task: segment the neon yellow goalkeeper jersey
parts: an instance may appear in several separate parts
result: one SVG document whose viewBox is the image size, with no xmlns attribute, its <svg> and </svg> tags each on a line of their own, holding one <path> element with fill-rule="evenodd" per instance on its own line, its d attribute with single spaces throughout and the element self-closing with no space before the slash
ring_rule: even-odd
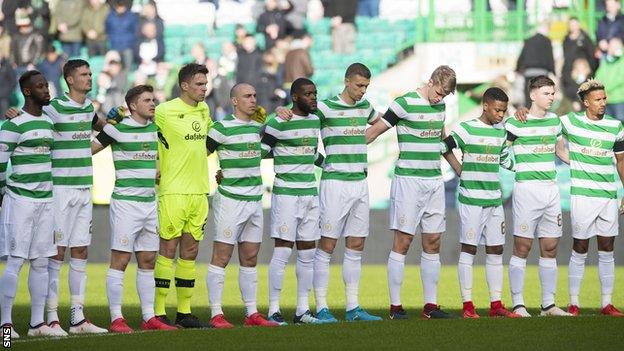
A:
<svg viewBox="0 0 624 351">
<path fill-rule="evenodd" d="M 207 104 L 203 101 L 194 107 L 187 104 L 179 98 L 157 105 L 155 113 L 155 121 L 158 128 L 158 135 L 159 139 L 158 152 L 160 163 L 160 178 L 159 195 L 174 194 L 209 194 L 208 165 L 206 143 L 207 134 L 213 124 Z"/>
</svg>

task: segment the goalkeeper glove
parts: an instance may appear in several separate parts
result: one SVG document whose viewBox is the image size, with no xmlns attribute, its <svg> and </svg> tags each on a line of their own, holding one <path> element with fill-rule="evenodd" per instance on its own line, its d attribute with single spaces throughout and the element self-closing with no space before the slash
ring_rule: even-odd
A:
<svg viewBox="0 0 624 351">
<path fill-rule="evenodd" d="M 125 118 L 126 110 L 123 106 L 117 106 L 119 107 L 115 107 L 111 108 L 107 114 L 106 119 L 109 124 L 115 125 L 119 123 Z"/>
<path fill-rule="evenodd" d="M 253 115 L 251 116 L 252 120 L 253 120 L 261 124 L 264 124 L 267 116 L 266 111 L 263 106 L 258 106 L 255 111 Z"/>
</svg>

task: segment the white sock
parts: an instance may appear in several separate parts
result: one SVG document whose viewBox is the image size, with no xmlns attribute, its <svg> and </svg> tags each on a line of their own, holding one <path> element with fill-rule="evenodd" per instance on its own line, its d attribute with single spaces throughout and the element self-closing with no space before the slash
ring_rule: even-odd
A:
<svg viewBox="0 0 624 351">
<path fill-rule="evenodd" d="M 557 282 L 557 274 L 558 270 L 557 266 L 557 262 L 555 258 L 549 258 L 539 257 L 539 275 L 541 284 L 542 294 L 542 307 L 544 308 L 555 304 L 555 297 Z"/>
<path fill-rule="evenodd" d="M 44 322 L 44 315 L 45 305 L 48 289 L 48 258 L 37 258 L 30 261 L 30 267 L 28 281 L 31 303 L 31 315 L 30 326 L 36 326 Z"/>
<path fill-rule="evenodd" d="M 396 306 L 401 305 L 401 290 L 403 279 L 404 274 L 405 260 L 406 256 L 397 252 L 391 251 L 388 258 L 387 268 L 388 282 L 389 291 L 390 297 L 390 304 Z"/>
<path fill-rule="evenodd" d="M 308 249 L 306 250 L 298 250 L 297 253 L 296 272 L 297 282 L 297 300 L 296 315 L 300 316 L 304 313 L 309 310 L 309 292 L 313 285 L 314 269 L 314 261 L 315 249 Z"/>
<path fill-rule="evenodd" d="M 568 280 L 569 286 L 570 304 L 575 305 L 580 307 L 579 300 L 579 296 L 581 283 L 583 278 L 585 267 L 585 261 L 587 257 L 587 253 L 582 254 L 577 252 L 573 250 L 570 259 L 569 263 Z"/>
<path fill-rule="evenodd" d="M 359 292 L 359 285 L 361 273 L 361 267 L 362 251 L 353 250 L 348 248 L 345 248 L 343 264 L 343 280 L 345 285 L 346 305 L 346 311 L 352 310 L 359 306 L 358 298 Z"/>
<path fill-rule="evenodd" d="M 60 270 L 63 263 L 63 261 L 59 261 L 54 259 L 49 259 L 48 264 L 48 270 L 49 278 L 48 291 L 47 295 L 46 304 L 47 320 L 48 324 L 54 321 L 59 321 L 57 310 L 58 308 L 58 301 L 59 279 Z"/>
<path fill-rule="evenodd" d="M 324 308 L 328 308 L 327 299 L 327 293 L 329 281 L 329 268 L 331 255 L 318 247 L 315 252 L 314 263 L 314 274 L 313 283 L 316 307 L 317 312 Z"/>
<path fill-rule="evenodd" d="M 143 320 L 147 322 L 150 319 L 155 316 L 154 309 L 155 290 L 154 269 L 137 269 L 136 282 L 136 286 L 140 301 Z"/>
<path fill-rule="evenodd" d="M 87 260 L 85 259 L 70 258 L 69 262 L 70 266 L 69 275 L 69 288 L 70 292 L 71 314 L 70 324 L 75 325 L 81 322 L 85 319 L 83 312 L 83 308 L 85 295 L 86 281 L 87 280 L 86 271 Z"/>
<path fill-rule="evenodd" d="M 613 251 L 608 252 L 606 251 L 598 251 L 599 261 L 598 268 L 601 285 L 601 303 L 603 308 L 610 304 L 614 286 L 615 271 L 614 256 Z"/>
<path fill-rule="evenodd" d="M 208 268 L 208 272 L 206 278 L 206 282 L 208 290 L 209 296 L 209 302 L 211 309 L 211 317 L 215 317 L 216 315 L 223 314 L 222 307 L 222 295 L 224 284 L 225 273 L 225 269 L 211 264 Z"/>
<path fill-rule="evenodd" d="M 459 257 L 458 266 L 458 275 L 460 287 L 460 290 L 463 302 L 472 301 L 473 274 L 473 264 L 475 256 L 469 253 L 465 252 L 461 252 Z"/>
<path fill-rule="evenodd" d="M 109 268 L 106 275 L 106 288 L 109 305 L 110 312 L 111 322 L 119 318 L 123 318 L 122 311 L 122 302 L 124 279 L 124 271 L 116 270 L 112 268 Z"/>
<path fill-rule="evenodd" d="M 526 264 L 526 259 L 522 258 L 512 255 L 509 264 L 509 274 L 510 288 L 512 296 L 512 301 L 513 307 L 520 305 L 525 305 L 523 294 L 524 284 L 525 280 Z"/>
<path fill-rule="evenodd" d="M 246 315 L 249 316 L 259 311 L 257 309 L 256 303 L 258 280 L 257 270 L 256 267 L 247 267 L 239 266 L 239 286 L 243 303 L 244 303 L 246 310 Z"/>
<path fill-rule="evenodd" d="M 8 324 L 12 324 L 12 309 L 18 286 L 18 274 L 24 262 L 24 259 L 12 256 L 8 256 L 6 266 L 3 274 L 0 278 L 0 325 Z"/>
<path fill-rule="evenodd" d="M 440 258 L 439 254 L 430 254 L 422 251 L 421 256 L 420 268 L 421 278 L 423 287 L 424 303 L 437 305 L 437 284 L 440 276 L 441 266 Z"/>
<path fill-rule="evenodd" d="M 486 278 L 489 289 L 491 302 L 500 301 L 502 297 L 503 277 L 504 272 L 503 265 L 503 256 L 495 254 L 486 254 Z"/>
<path fill-rule="evenodd" d="M 269 287 L 269 306 L 268 315 L 270 316 L 280 311 L 280 303 L 279 303 L 281 291 L 283 286 L 284 275 L 285 269 L 291 254 L 292 249 L 288 247 L 275 247 L 273 253 L 269 266 L 269 275 L 268 279 Z"/>
</svg>

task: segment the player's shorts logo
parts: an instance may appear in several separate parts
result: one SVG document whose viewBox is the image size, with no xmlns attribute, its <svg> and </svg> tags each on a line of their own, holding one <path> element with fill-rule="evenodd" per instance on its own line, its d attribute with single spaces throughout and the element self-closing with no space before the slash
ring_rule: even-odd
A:
<svg viewBox="0 0 624 351">
<path fill-rule="evenodd" d="M 577 223 L 577 224 L 574 225 L 574 231 L 576 232 L 580 232 L 581 230 L 581 225 Z"/>
<path fill-rule="evenodd" d="M 55 241 L 57 242 L 60 242 L 63 238 L 64 235 L 63 234 L 61 230 L 58 230 L 54 232 L 55 237 Z"/>
<path fill-rule="evenodd" d="M 405 215 L 401 215 L 399 221 L 400 225 L 405 225 L 406 221 Z"/>
<path fill-rule="evenodd" d="M 192 123 L 192 128 L 195 132 L 199 132 L 201 130 L 201 126 L 200 122 L 196 121 L 195 121 L 193 122 Z"/>
<path fill-rule="evenodd" d="M 287 225 L 283 225 L 279 227 L 279 230 L 281 234 L 285 234 L 287 233 L 289 228 L 288 227 Z"/>
<path fill-rule="evenodd" d="M 528 225 L 527 223 L 523 223 L 520 227 L 521 231 L 524 232 L 528 231 Z"/>
<path fill-rule="evenodd" d="M 467 238 L 471 240 L 473 240 L 475 237 L 475 232 L 472 230 L 468 230 L 466 234 Z"/>
<path fill-rule="evenodd" d="M 14 238 L 12 238 L 10 242 L 10 250 L 12 251 L 16 249 L 16 242 Z"/>
<path fill-rule="evenodd" d="M 126 236 L 124 236 L 120 238 L 119 241 L 122 246 L 127 246 L 129 243 L 129 238 Z"/>
<path fill-rule="evenodd" d="M 505 235 L 506 231 L 506 226 L 505 222 L 501 222 L 501 235 Z"/>
<path fill-rule="evenodd" d="M 224 237 L 229 238 L 232 236 L 232 230 L 230 228 L 226 228 L 228 229 L 225 229 L 223 233 Z"/>
<path fill-rule="evenodd" d="M 332 229 L 332 225 L 329 223 L 325 223 L 323 227 L 323 230 L 326 232 L 330 232 Z"/>
<path fill-rule="evenodd" d="M 590 143 L 591 147 L 598 148 L 600 148 L 602 145 L 602 141 L 597 139 L 591 139 Z"/>
<path fill-rule="evenodd" d="M 170 224 L 167 228 L 168 232 L 173 233 L 175 230 L 175 228 L 171 225 Z"/>
</svg>

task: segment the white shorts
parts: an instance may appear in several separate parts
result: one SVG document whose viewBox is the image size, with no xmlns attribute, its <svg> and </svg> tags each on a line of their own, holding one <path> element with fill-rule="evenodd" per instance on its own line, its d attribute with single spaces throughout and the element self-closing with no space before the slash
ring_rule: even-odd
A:
<svg viewBox="0 0 624 351">
<path fill-rule="evenodd" d="M 149 251 L 154 252 L 159 250 L 158 220 L 157 201 L 149 202 L 141 202 L 115 199 L 111 199 L 110 204 L 111 248 L 113 250 L 128 252 Z"/>
<path fill-rule="evenodd" d="M 618 235 L 618 203 L 617 199 L 598 198 L 572 195 L 570 202 L 570 210 L 572 229 L 572 235 L 574 239 L 589 239 L 595 236 L 613 237 Z"/>
<path fill-rule="evenodd" d="M 263 213 L 261 201 L 243 201 L 230 198 L 223 195 L 217 191 L 213 198 L 213 206 L 215 226 L 215 241 L 233 245 L 240 242 L 245 242 L 258 243 L 262 242 L 263 230 Z"/>
<path fill-rule="evenodd" d="M 54 242 L 53 219 L 53 202 L 37 202 L 29 200 L 26 198 L 7 193 L 4 197 L 0 214 L 0 258 L 8 255 L 25 259 L 45 258 L 53 256 L 57 254 L 57 249 Z"/>
<path fill-rule="evenodd" d="M 368 184 L 366 179 L 355 181 L 347 181 L 332 179 L 326 179 L 320 181 L 320 189 L 319 196 L 320 206 L 321 236 L 337 239 L 342 236 L 367 237 L 369 232 L 369 197 Z"/>
<path fill-rule="evenodd" d="M 91 242 L 92 230 L 92 196 L 90 188 L 53 187 L 54 201 L 53 200 L 54 207 L 55 240 L 57 246 L 70 247 L 76 247 L 89 246 Z"/>
<path fill-rule="evenodd" d="M 318 196 L 301 196 L 281 195 L 273 194 L 271 204 L 271 226 L 270 228 L 271 238 L 276 238 L 291 242 L 300 241 L 317 241 L 320 237 L 319 219 L 320 217 L 319 200 Z"/>
<path fill-rule="evenodd" d="M 460 243 L 476 246 L 480 245 L 491 246 L 495 246 L 504 245 L 505 241 L 505 219 L 503 206 L 487 207 L 474 206 L 461 203 L 459 204 L 460 226 Z"/>
<path fill-rule="evenodd" d="M 539 238 L 558 238 L 562 236 L 562 215 L 560 201 L 559 189 L 557 183 L 551 182 L 520 182 L 515 184 L 512 197 L 513 205 L 512 209 L 513 215 L 513 235 L 515 236 L 533 239 L 536 235 Z"/>
<path fill-rule="evenodd" d="M 399 176 L 395 175 L 392 181 L 391 187 L 389 215 L 390 219 L 390 229 L 400 231 L 408 234 L 415 235 L 417 231 L 428 234 L 435 233 L 443 233 L 446 229 L 445 204 L 445 194 L 444 183 L 442 179 L 427 179 L 405 176 Z"/>
</svg>

